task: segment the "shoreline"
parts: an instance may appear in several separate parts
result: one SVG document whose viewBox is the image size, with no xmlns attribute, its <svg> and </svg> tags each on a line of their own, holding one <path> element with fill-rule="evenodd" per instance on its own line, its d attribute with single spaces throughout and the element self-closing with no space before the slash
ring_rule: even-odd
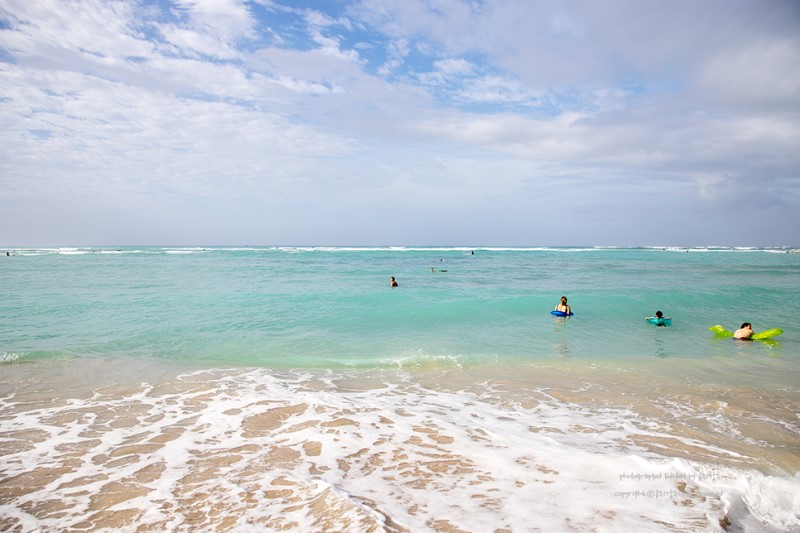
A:
<svg viewBox="0 0 800 533">
<path fill-rule="evenodd" d="M 7 518 L 0 522 L 7 529 L 98 527 L 190 529 L 194 527 L 245 530 L 248 526 L 305 530 L 325 527 L 371 531 L 522 530 L 537 522 L 543 530 L 603 523 L 614 529 L 633 522 L 642 531 L 688 531 L 712 517 L 737 525 L 759 520 L 796 526 L 781 503 L 785 489 L 800 495 L 800 438 L 789 417 L 800 410 L 800 390 L 780 387 L 770 390 L 686 378 L 677 369 L 673 375 L 655 374 L 668 366 L 636 369 L 568 362 L 520 367 L 417 370 L 274 370 L 259 368 L 216 369 L 181 363 L 120 358 L 116 360 L 68 361 L 61 365 L 13 365 L 2 381 L 0 416 L 4 465 L 0 477 L 0 504 Z M 515 517 L 510 509 L 534 497 L 540 502 Z M 589 497 L 566 510 L 562 503 L 577 491 Z"/>
</svg>

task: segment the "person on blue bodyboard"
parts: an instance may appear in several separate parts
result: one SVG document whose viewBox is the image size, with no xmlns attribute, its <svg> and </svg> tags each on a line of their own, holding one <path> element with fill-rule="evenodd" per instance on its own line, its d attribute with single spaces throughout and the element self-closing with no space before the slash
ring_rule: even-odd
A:
<svg viewBox="0 0 800 533">
<path fill-rule="evenodd" d="M 560 302 L 551 313 L 558 316 L 570 316 L 573 314 L 570 307 L 567 303 L 567 296 L 561 296 Z"/>
<path fill-rule="evenodd" d="M 671 321 L 672 319 L 668 317 L 664 317 L 662 311 L 656 311 L 655 317 L 646 317 L 645 320 L 651 324 L 655 325 L 659 327 L 665 327 L 671 325 Z"/>
</svg>

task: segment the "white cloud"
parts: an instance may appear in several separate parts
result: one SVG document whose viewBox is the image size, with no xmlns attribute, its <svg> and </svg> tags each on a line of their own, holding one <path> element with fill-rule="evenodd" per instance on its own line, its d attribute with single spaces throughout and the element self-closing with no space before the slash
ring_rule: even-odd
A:
<svg viewBox="0 0 800 533">
<path fill-rule="evenodd" d="M 473 75 L 476 71 L 475 65 L 470 62 L 463 59 L 456 59 L 452 58 L 442 60 L 434 61 L 434 65 L 438 71 L 447 76 L 468 76 Z"/>
<path fill-rule="evenodd" d="M 247 4 L 244 0 L 175 0 L 176 7 L 173 11 L 186 16 L 188 22 L 189 30 L 215 40 L 226 48 L 236 42 L 254 37 L 254 30 L 255 22 Z"/>
<path fill-rule="evenodd" d="M 487 77 L 477 78 L 466 83 L 457 93 L 464 99 L 468 101 L 482 103 L 510 103 L 533 104 L 537 96 L 523 85 L 516 81 L 496 76 L 485 76 Z"/>
<path fill-rule="evenodd" d="M 729 47 L 710 57 L 697 73 L 696 78 L 697 87 L 709 99 L 726 106 L 744 106 L 751 109 L 776 110 L 783 111 L 800 101 L 800 37 L 793 36 Z M 794 111 L 800 111 L 800 105 Z"/>
<path fill-rule="evenodd" d="M 127 2 L 90 3 L 69 2 L 21 2 L 11 1 L 0 7 L 0 16 L 4 16 L 13 29 L 0 32 L 0 45 L 14 54 L 18 61 L 28 61 L 48 58 L 51 54 L 66 50 L 72 51 L 76 57 L 83 56 L 83 60 L 107 61 L 122 57 L 149 55 L 152 46 L 143 40 L 134 26 L 134 8 Z"/>
<path fill-rule="evenodd" d="M 320 47 L 321 52 L 326 55 L 349 61 L 359 61 L 359 54 L 354 50 L 342 50 L 339 42 L 337 39 L 326 37 L 322 33 L 317 31 L 312 33 L 312 38 Z"/>
<path fill-rule="evenodd" d="M 409 49 L 408 42 L 404 39 L 390 41 L 387 50 L 387 60 L 379 67 L 378 71 L 381 76 L 386 77 L 390 75 L 400 67 L 402 66 L 409 53 Z"/>
<path fill-rule="evenodd" d="M 231 59 L 237 56 L 238 52 L 227 43 L 212 36 L 189 29 L 178 27 L 172 24 L 166 24 L 158 26 L 166 42 L 172 45 L 172 49 L 176 55 L 188 55 L 194 57 L 205 56 L 224 59 Z"/>
<path fill-rule="evenodd" d="M 309 10 L 305 12 L 306 20 L 310 26 L 320 28 L 338 26 L 348 30 L 352 30 L 352 25 L 349 19 L 342 17 L 333 18 L 317 10 Z"/>
</svg>

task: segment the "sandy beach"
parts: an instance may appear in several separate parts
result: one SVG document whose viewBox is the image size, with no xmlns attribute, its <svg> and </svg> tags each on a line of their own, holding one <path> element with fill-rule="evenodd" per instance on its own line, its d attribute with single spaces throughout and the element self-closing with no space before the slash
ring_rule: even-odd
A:
<svg viewBox="0 0 800 533">
<path fill-rule="evenodd" d="M 3 440 L 0 485 L 0 528 L 7 531 L 71 530 L 188 531 L 621 531 L 631 527 L 639 531 L 747 530 L 790 531 L 797 527 L 797 480 L 786 474 L 800 468 L 796 427 L 791 422 L 800 408 L 800 394 L 783 386 L 756 398 L 750 388 L 679 379 L 680 370 L 662 365 L 534 364 L 527 367 L 428 370 L 318 371 L 272 371 L 264 369 L 193 370 L 186 365 L 143 360 L 135 380 L 128 373 L 129 360 L 59 361 L 5 366 L 0 407 L 0 436 Z"/>
</svg>

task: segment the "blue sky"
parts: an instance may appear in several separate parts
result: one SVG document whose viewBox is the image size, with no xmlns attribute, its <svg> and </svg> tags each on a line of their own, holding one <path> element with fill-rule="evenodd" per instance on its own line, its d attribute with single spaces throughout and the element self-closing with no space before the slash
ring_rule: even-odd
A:
<svg viewBox="0 0 800 533">
<path fill-rule="evenodd" d="M 0 245 L 244 244 L 353 245 L 672 245 L 799 246 L 800 237 L 800 4 L 794 1 L 656 1 L 408 0 L 314 1 L 227 0 L 133 1 L 0 0 Z"/>
</svg>

